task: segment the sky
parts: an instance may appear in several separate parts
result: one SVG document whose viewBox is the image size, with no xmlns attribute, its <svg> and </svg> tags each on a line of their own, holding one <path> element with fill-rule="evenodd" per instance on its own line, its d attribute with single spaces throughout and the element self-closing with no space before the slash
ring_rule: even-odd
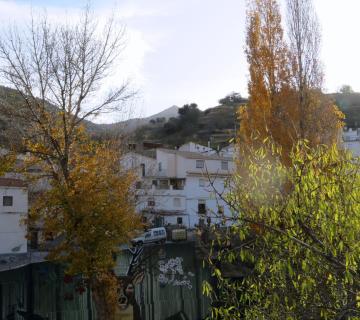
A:
<svg viewBox="0 0 360 320">
<path fill-rule="evenodd" d="M 126 27 L 126 47 L 108 82 L 114 84 L 129 80 L 132 88 L 138 92 L 137 97 L 131 102 L 132 116 L 148 116 L 174 105 L 181 106 L 187 103 L 197 103 L 201 110 L 217 105 L 217 100 L 234 91 L 246 97 L 248 74 L 244 51 L 245 45 L 245 24 L 246 0 L 93 0 L 91 4 L 96 16 L 102 19 L 113 13 Z M 322 32 L 321 56 L 325 74 L 325 92 L 335 92 L 344 84 L 350 84 L 355 91 L 360 91 L 360 43 L 356 36 L 360 26 L 358 15 L 360 8 L 360 0 L 314 0 Z M 46 12 L 50 20 L 57 21 L 65 19 L 74 19 L 86 2 L 81 0 L 0 0 L 0 28 L 10 24 L 23 24 L 29 17 L 31 12 Z M 120 120 L 123 115 L 107 115 L 97 119 L 96 122 L 114 122 Z"/>
</svg>

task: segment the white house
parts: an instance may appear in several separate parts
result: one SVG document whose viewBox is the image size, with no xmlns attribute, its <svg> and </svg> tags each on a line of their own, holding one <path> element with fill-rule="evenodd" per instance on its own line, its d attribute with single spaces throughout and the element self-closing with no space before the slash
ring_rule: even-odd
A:
<svg viewBox="0 0 360 320">
<path fill-rule="evenodd" d="M 184 151 L 201 153 L 208 154 L 214 154 L 217 152 L 213 149 L 209 147 L 211 146 L 204 146 L 193 142 L 189 142 L 179 147 L 178 151 Z"/>
<path fill-rule="evenodd" d="M 360 156 L 360 128 L 353 129 L 351 128 L 347 128 L 349 129 L 344 129 L 343 134 L 343 141 L 345 149 L 351 151 L 353 155 L 357 157 Z"/>
<path fill-rule="evenodd" d="M 28 193 L 26 184 L 22 180 L 10 178 L 0 178 L 0 254 L 6 254 L 27 253 L 27 248 L 26 229 L 21 220 L 26 217 L 28 210 Z"/>
<path fill-rule="evenodd" d="M 230 157 L 220 156 L 213 150 L 208 150 L 211 148 L 200 146 L 192 143 L 181 147 L 177 150 L 156 148 L 156 158 L 152 159 L 132 153 L 126 157 L 128 165 L 131 158 L 137 158 L 130 167 L 135 168 L 140 172 L 137 184 L 137 210 L 142 213 L 147 220 L 157 225 L 183 225 L 189 228 L 206 223 L 221 223 L 221 217 L 230 215 L 230 210 L 219 194 L 225 195 L 226 191 L 226 180 L 229 179 L 234 168 L 234 160 Z"/>
</svg>

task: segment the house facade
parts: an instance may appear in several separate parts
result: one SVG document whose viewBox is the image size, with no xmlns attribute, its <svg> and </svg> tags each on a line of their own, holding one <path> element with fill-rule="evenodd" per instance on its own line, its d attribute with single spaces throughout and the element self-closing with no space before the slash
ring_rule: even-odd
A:
<svg viewBox="0 0 360 320">
<path fill-rule="evenodd" d="M 343 131 L 343 144 L 345 148 L 346 149 L 350 151 L 351 151 L 352 155 L 357 157 L 360 156 L 360 128 L 345 128 Z"/>
<path fill-rule="evenodd" d="M 0 254 L 8 254 L 27 253 L 27 248 L 26 229 L 24 223 L 21 222 L 26 217 L 28 210 L 28 190 L 26 185 L 22 180 L 10 178 L 0 178 Z"/>
<path fill-rule="evenodd" d="M 225 217 L 231 215 L 230 209 L 222 198 L 226 193 L 226 185 L 234 169 L 234 163 L 233 158 L 225 155 L 219 155 L 210 148 L 191 143 L 180 147 L 176 150 L 157 148 L 155 158 L 146 157 L 132 153 L 126 156 L 126 163 L 137 172 L 138 180 L 136 184 L 137 211 L 142 214 L 146 221 L 157 226 L 168 225 L 180 225 L 190 228 L 209 223 L 222 223 Z"/>
</svg>

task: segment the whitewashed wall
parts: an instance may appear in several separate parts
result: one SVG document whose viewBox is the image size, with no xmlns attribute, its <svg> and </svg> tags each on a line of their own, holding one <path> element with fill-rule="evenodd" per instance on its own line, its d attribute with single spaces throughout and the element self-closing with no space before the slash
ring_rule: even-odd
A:
<svg viewBox="0 0 360 320">
<path fill-rule="evenodd" d="M 0 187 L 0 254 L 4 254 L 23 253 L 27 252 L 26 227 L 21 223 L 27 214 L 28 208 L 28 197 L 27 190 L 23 188 L 5 187 Z M 3 196 L 13 196 L 13 206 L 3 206 Z"/>
</svg>

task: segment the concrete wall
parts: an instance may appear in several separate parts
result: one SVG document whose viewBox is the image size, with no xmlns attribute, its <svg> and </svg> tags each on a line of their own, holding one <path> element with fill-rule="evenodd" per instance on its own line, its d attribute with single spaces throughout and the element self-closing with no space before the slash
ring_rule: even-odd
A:
<svg viewBox="0 0 360 320">
<path fill-rule="evenodd" d="M 20 223 L 26 217 L 28 209 L 28 199 L 27 190 L 23 188 L 0 187 L 0 254 L 17 253 L 22 253 L 27 252 L 26 227 Z M 13 206 L 3 206 L 3 196 L 13 196 Z"/>
<path fill-rule="evenodd" d="M 142 177 L 142 171 L 141 164 L 145 164 L 145 175 L 148 176 L 153 176 L 157 174 L 157 164 L 155 159 L 135 153 L 131 152 L 124 155 L 124 156 L 121 161 L 122 166 L 126 169 L 130 170 L 131 169 L 135 170 L 135 173 L 139 178 Z"/>
</svg>

